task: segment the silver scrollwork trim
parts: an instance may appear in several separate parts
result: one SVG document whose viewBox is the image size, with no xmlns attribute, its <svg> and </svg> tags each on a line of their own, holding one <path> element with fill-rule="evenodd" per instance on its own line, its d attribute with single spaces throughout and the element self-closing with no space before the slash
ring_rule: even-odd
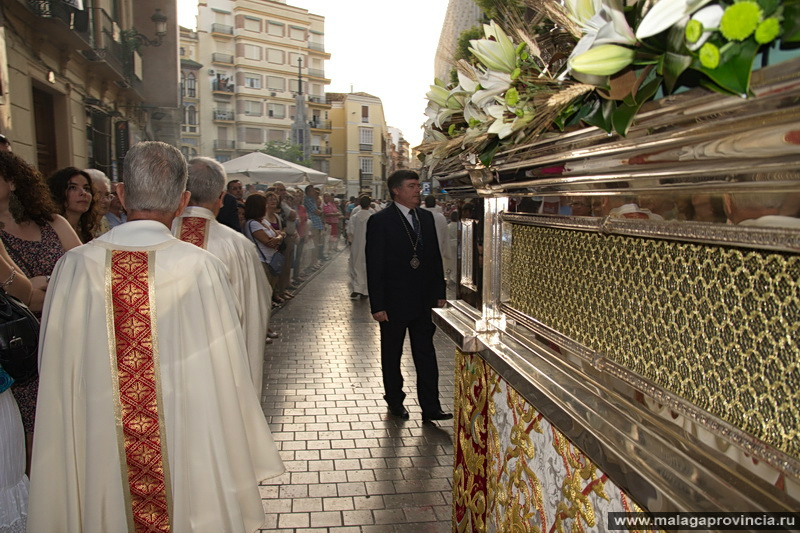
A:
<svg viewBox="0 0 800 533">
<path fill-rule="evenodd" d="M 610 234 L 728 246 L 764 249 L 796 253 L 800 250 L 800 230 L 764 227 L 742 226 L 697 222 L 684 222 L 625 219 L 608 217 L 600 218 L 547 215 L 503 213 L 502 220 L 516 224 L 582 231 L 589 231 Z"/>
</svg>

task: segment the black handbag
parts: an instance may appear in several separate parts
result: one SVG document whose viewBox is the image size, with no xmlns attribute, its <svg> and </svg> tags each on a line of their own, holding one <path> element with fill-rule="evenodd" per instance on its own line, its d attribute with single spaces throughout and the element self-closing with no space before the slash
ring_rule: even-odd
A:
<svg viewBox="0 0 800 533">
<path fill-rule="evenodd" d="M 0 289 L 0 366 L 18 383 L 23 383 L 35 377 L 38 370 L 38 356 L 39 322 L 36 317 L 24 303 Z"/>
</svg>

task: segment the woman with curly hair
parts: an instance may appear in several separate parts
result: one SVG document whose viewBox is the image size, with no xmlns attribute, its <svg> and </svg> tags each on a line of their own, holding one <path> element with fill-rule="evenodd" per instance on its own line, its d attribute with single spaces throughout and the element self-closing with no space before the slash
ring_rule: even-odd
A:
<svg viewBox="0 0 800 533">
<path fill-rule="evenodd" d="M 67 167 L 57 171 L 48 178 L 48 186 L 59 213 L 64 216 L 75 231 L 83 243 L 88 242 L 94 238 L 93 232 L 96 221 L 94 190 L 91 177 L 86 171 L 71 167 Z"/>
<path fill-rule="evenodd" d="M 68 250 L 81 244 L 75 232 L 64 218 L 58 214 L 44 179 L 36 169 L 19 157 L 9 152 L 0 152 L 0 236 L 10 257 L 31 282 L 37 295 L 46 289 L 47 281 L 58 259 Z M 19 405 L 25 431 L 29 465 L 33 434 L 38 382 L 38 377 L 26 383 L 12 385 L 12 391 Z M 30 305 L 38 316 L 41 311 L 43 298 L 35 296 Z"/>
</svg>

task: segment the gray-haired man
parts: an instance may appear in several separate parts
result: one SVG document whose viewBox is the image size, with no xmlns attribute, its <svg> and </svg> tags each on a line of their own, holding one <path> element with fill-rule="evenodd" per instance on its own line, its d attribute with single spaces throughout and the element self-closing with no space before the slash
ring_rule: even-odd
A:
<svg viewBox="0 0 800 533">
<path fill-rule="evenodd" d="M 210 253 L 173 237 L 168 228 L 189 202 L 186 161 L 178 150 L 159 141 L 134 144 L 124 160 L 124 180 L 116 190 L 129 215 L 128 222 L 62 256 L 53 273 L 44 308 L 40 346 L 40 395 L 30 490 L 28 528 L 39 533 L 65 533 L 146 530 L 251 532 L 265 521 L 257 482 L 284 471 L 251 383 L 244 339 L 233 293 L 223 263 Z"/>
<path fill-rule="evenodd" d="M 220 259 L 226 266 L 233 290 L 242 313 L 241 320 L 246 343 L 251 374 L 255 389 L 260 397 L 262 386 L 265 342 L 271 306 L 272 290 L 268 282 L 254 244 L 242 234 L 218 222 L 215 218 L 220 209 L 225 192 L 226 173 L 221 164 L 215 160 L 205 157 L 198 157 L 190 160 L 187 184 L 187 189 L 191 194 L 189 205 L 172 224 L 173 235 L 184 241 L 194 244 L 210 252 Z"/>
</svg>

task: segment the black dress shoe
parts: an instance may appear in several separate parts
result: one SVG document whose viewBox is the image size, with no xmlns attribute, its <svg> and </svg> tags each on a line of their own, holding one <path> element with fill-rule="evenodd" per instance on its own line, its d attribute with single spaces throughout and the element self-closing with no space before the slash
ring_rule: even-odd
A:
<svg viewBox="0 0 800 533">
<path fill-rule="evenodd" d="M 401 405 L 399 406 L 390 406 L 389 409 L 390 413 L 394 416 L 403 419 L 409 419 L 409 414 L 407 410 Z"/>
<path fill-rule="evenodd" d="M 424 422 L 433 421 L 451 420 L 453 417 L 453 413 L 446 413 L 440 410 L 433 413 L 423 413 L 423 418 L 422 416 Z"/>
</svg>

